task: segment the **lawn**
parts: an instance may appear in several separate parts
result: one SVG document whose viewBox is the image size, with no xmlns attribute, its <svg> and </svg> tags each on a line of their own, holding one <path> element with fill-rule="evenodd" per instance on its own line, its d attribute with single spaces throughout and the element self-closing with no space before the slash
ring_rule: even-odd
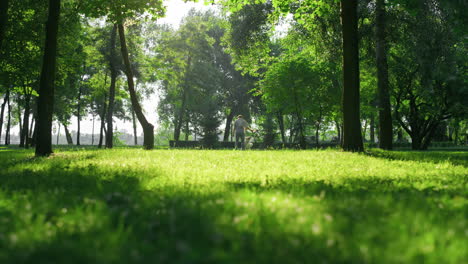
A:
<svg viewBox="0 0 468 264">
<path fill-rule="evenodd" d="M 32 151 L 0 147 L 0 263 L 468 263 L 468 152 L 393 152 L 373 150 L 365 154 L 347 153 L 334 150 L 309 151 L 155 150 L 123 149 L 105 150 L 83 149 L 58 149 L 53 157 L 34 159 Z"/>
</svg>

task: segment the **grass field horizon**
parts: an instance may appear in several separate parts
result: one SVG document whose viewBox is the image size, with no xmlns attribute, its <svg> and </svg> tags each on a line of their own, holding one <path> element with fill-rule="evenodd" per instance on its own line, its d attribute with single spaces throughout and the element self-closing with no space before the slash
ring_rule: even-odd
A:
<svg viewBox="0 0 468 264">
<path fill-rule="evenodd" d="M 464 263 L 468 258 L 468 151 L 431 151 L 427 152 L 370 150 L 363 154 L 329 150 L 234 151 L 230 150 L 179 150 L 167 149 L 148 151 L 132 148 L 119 148 L 110 150 L 57 148 L 50 158 L 34 158 L 33 151 L 2 147 L 0 154 L 0 263 L 329 263 Z"/>
</svg>

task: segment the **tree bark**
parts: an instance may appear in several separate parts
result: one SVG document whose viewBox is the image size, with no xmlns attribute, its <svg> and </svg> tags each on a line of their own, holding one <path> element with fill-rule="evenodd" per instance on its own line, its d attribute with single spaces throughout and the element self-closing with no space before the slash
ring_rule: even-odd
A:
<svg viewBox="0 0 468 264">
<path fill-rule="evenodd" d="M 78 94 L 77 115 L 77 141 L 76 145 L 78 146 L 81 145 L 80 142 L 81 122 L 80 124 L 81 118 L 81 102 L 80 104 L 81 98 L 81 92 L 82 94 L 81 88 L 81 84 L 79 88 Z"/>
<path fill-rule="evenodd" d="M 393 149 L 393 132 L 391 111 L 389 87 L 388 70 L 387 55 L 388 47 L 386 37 L 386 15 L 385 0 L 376 0 L 376 58 L 377 70 L 379 114 L 379 147 L 383 149 L 389 150 Z"/>
<path fill-rule="evenodd" d="M 338 141 L 340 144 L 341 146 L 342 140 L 342 135 L 341 126 L 339 122 L 335 120 L 335 124 L 337 132 L 337 137 Z"/>
<path fill-rule="evenodd" d="M 154 148 L 154 126 L 150 123 L 149 123 L 144 115 L 141 107 L 138 100 L 134 85 L 133 74 L 128 54 L 123 24 L 119 24 L 118 27 L 122 54 L 126 70 L 125 72 L 127 76 L 128 87 L 131 99 L 133 109 L 143 129 L 144 136 L 144 140 L 143 145 L 145 149 L 149 150 Z"/>
<path fill-rule="evenodd" d="M 58 145 L 59 144 L 60 134 L 61 125 L 59 121 L 58 124 L 58 131 L 56 139 L 56 145 Z"/>
<path fill-rule="evenodd" d="M 116 47 L 117 24 L 115 23 L 111 33 L 110 46 L 109 63 L 111 75 L 111 81 L 109 89 L 109 100 L 107 114 L 107 125 L 106 144 L 106 148 L 113 148 L 113 114 L 116 89 L 116 81 L 118 73 L 117 68 L 117 61 L 116 63 L 117 56 L 115 51 Z"/>
<path fill-rule="evenodd" d="M 360 114 L 360 97 L 359 64 L 359 52 L 357 19 L 357 0 L 341 0 L 341 11 L 343 35 L 343 85 L 344 83 L 342 100 L 343 112 L 343 149 L 346 151 L 356 151 L 360 152 L 364 150 L 361 131 Z"/>
<path fill-rule="evenodd" d="M 371 114 L 370 119 L 370 141 L 371 143 L 375 143 L 375 119 L 374 114 Z"/>
<path fill-rule="evenodd" d="M 67 125 L 64 123 L 62 123 L 63 127 L 64 127 L 67 143 L 69 145 L 73 145 L 73 141 L 70 131 L 68 129 Z"/>
<path fill-rule="evenodd" d="M 185 127 L 184 132 L 185 130 L 185 141 L 188 141 L 189 139 L 189 119 L 188 114 L 186 114 Z"/>
<path fill-rule="evenodd" d="M 8 21 L 8 16 L 9 0 L 1 0 L 0 3 L 0 51 L 2 50 L 3 42 L 5 35 L 6 29 L 6 25 Z M 1 51 L 0 53 L 1 55 Z"/>
<path fill-rule="evenodd" d="M 5 135 L 5 145 L 9 145 L 10 143 L 10 137 L 11 119 L 11 105 L 10 98 L 9 96 L 7 100 L 8 112 L 8 120 Z"/>
<path fill-rule="evenodd" d="M 182 102 L 181 107 L 177 120 L 176 126 L 174 132 L 174 139 L 177 143 L 178 142 L 180 137 L 180 133 L 182 126 L 183 119 L 183 115 L 185 112 L 187 98 L 188 88 L 188 71 L 190 67 L 191 63 L 191 56 L 190 54 L 187 58 L 187 63 L 186 67 L 185 74 L 184 88 L 182 96 Z"/>
<path fill-rule="evenodd" d="M 37 136 L 37 144 L 35 152 L 35 156 L 47 156 L 53 153 L 52 148 L 52 120 L 54 101 L 54 96 L 56 65 L 57 43 L 58 28 L 60 12 L 60 0 L 49 0 L 49 9 L 48 20 L 46 26 L 46 32 L 45 47 L 40 82 L 38 106 L 38 118 L 37 122 L 38 126 Z"/>
<path fill-rule="evenodd" d="M 19 147 L 24 147 L 23 129 L 23 120 L 21 116 L 21 110 L 20 97 L 18 94 L 17 101 L 17 115 L 18 119 L 19 129 L 20 142 Z"/>
<path fill-rule="evenodd" d="M 132 118 L 133 128 L 134 140 L 134 144 L 135 146 L 138 145 L 138 142 L 137 127 L 135 113 L 132 108 Z"/>
<path fill-rule="evenodd" d="M 104 95 L 103 102 L 103 109 L 101 114 L 100 115 L 101 124 L 100 127 L 100 132 L 99 139 L 98 148 L 102 148 L 103 142 L 104 133 L 105 127 L 105 121 L 107 109 L 107 97 L 108 96 Z M 107 75 L 106 73 L 105 78 L 104 85 L 108 84 L 107 83 Z"/>
<path fill-rule="evenodd" d="M 282 113 L 280 112 L 277 113 L 277 118 L 280 131 L 281 135 L 282 143 L 285 144 L 286 142 L 285 129 L 284 122 L 284 118 Z"/>
<path fill-rule="evenodd" d="M 26 93 L 25 96 L 25 106 L 24 110 L 23 123 L 21 133 L 21 140 L 22 144 L 20 146 L 25 148 L 29 148 L 29 124 L 30 108 L 30 104 L 31 94 Z"/>
<path fill-rule="evenodd" d="M 229 136 L 231 131 L 231 127 L 232 121 L 234 117 L 234 112 L 231 108 L 230 111 L 226 118 L 226 123 L 224 132 L 223 141 L 225 142 L 229 141 Z"/>
<path fill-rule="evenodd" d="M 8 99 L 9 101 L 10 92 L 9 88 L 8 88 L 4 98 L 3 101 L 1 108 L 0 115 L 0 141 L 1 139 L 3 126 L 4 118 L 4 113 L 5 107 L 7 104 Z"/>
<path fill-rule="evenodd" d="M 94 143 L 94 138 L 95 122 L 95 116 L 96 118 L 95 114 L 93 114 L 92 129 L 92 133 L 91 137 L 92 136 L 91 144 L 93 147 Z"/>
</svg>

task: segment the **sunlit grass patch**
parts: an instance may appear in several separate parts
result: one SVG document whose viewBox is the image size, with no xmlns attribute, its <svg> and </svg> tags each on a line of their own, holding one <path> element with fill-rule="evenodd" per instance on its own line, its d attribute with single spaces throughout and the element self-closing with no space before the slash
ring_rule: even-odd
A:
<svg viewBox="0 0 468 264">
<path fill-rule="evenodd" d="M 319 151 L 236 151 L 164 150 L 146 151 L 138 149 L 97 150 L 93 149 L 60 149 L 50 158 L 33 158 L 32 151 L 16 150 L 0 152 L 0 263 L 33 263 L 54 260 L 58 262 L 141 263 L 153 262 L 164 263 L 310 263 L 323 262 L 390 263 L 413 262 L 438 263 L 461 263 L 468 258 L 467 248 L 468 230 L 468 170 L 463 162 L 468 156 L 466 152 L 431 152 L 427 153 L 373 151 L 366 154 L 347 153 L 333 150 Z"/>
</svg>

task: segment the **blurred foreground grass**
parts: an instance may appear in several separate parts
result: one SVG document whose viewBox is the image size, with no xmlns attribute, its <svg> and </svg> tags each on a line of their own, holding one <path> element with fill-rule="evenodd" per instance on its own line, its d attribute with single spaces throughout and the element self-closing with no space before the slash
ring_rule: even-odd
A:
<svg viewBox="0 0 468 264">
<path fill-rule="evenodd" d="M 116 149 L 112 150 L 70 149 L 57 150 L 55 155 L 49 158 L 34 159 L 31 151 L 0 147 L 0 263 L 466 263 L 468 256 L 468 152 L 392 152 L 373 150 L 365 155 L 333 151 L 229 151 Z"/>
</svg>

